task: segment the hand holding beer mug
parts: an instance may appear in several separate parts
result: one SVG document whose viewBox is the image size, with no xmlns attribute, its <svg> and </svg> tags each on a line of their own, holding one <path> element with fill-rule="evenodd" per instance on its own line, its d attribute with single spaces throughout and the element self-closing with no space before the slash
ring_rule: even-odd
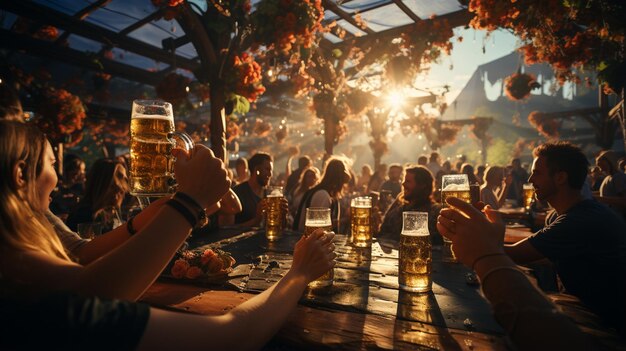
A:
<svg viewBox="0 0 626 351">
<path fill-rule="evenodd" d="M 358 197 L 351 200 L 351 216 L 350 220 L 351 224 L 351 241 L 354 246 L 359 247 L 370 247 L 372 240 L 372 228 L 371 224 L 372 206 L 372 199 L 369 197 Z"/>
<path fill-rule="evenodd" d="M 265 214 L 265 220 L 266 238 L 270 241 L 276 241 L 281 237 L 286 217 L 286 212 L 282 209 L 283 188 L 279 186 L 269 186 L 266 191 L 266 200 L 267 202 Z"/>
<path fill-rule="evenodd" d="M 147 197 L 164 196 L 174 192 L 176 188 L 175 185 L 173 168 L 174 158 L 171 153 L 174 148 L 184 149 L 188 154 L 194 148 L 193 142 L 189 136 L 183 133 L 175 133 L 174 128 L 174 123 L 172 105 L 166 102 L 155 100 L 133 100 L 130 132 L 131 136 L 130 149 L 130 193 L 135 196 Z"/>
<path fill-rule="evenodd" d="M 529 211 L 533 202 L 534 198 L 534 194 L 535 194 L 533 185 L 529 183 L 525 183 L 527 184 L 523 184 L 523 196 L 524 206 L 527 211 Z"/>
<path fill-rule="evenodd" d="M 400 238 L 399 267 L 398 277 L 400 289 L 411 292 L 427 292 L 431 290 L 432 282 L 430 275 L 432 262 L 432 254 L 430 238 L 428 227 L 428 212 L 422 212 L 408 211 L 403 213 L 403 227 Z"/>
<path fill-rule="evenodd" d="M 456 197 L 470 204 L 471 204 L 471 195 L 468 177 L 466 174 L 458 174 L 454 175 L 443 175 L 442 180 L 441 195 L 441 199 L 443 207 L 448 207 L 446 200 L 449 197 Z M 443 244 L 442 260 L 445 262 L 457 263 L 457 260 L 452 249 L 452 242 L 443 236 L 444 246 Z"/>
<path fill-rule="evenodd" d="M 307 237 L 320 228 L 325 231 L 332 231 L 332 226 L 331 217 L 329 208 L 312 207 L 306 209 L 305 225 L 304 236 Z M 317 279 L 308 284 L 313 288 L 330 286 L 333 284 L 334 276 L 334 270 L 331 268 L 330 270 Z"/>
</svg>

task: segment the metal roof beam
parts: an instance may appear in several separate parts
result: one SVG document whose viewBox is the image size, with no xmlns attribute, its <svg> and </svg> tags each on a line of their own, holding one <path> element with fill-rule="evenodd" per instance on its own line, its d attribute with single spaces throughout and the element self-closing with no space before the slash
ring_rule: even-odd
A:
<svg viewBox="0 0 626 351">
<path fill-rule="evenodd" d="M 355 19 L 351 15 L 346 12 L 333 2 L 329 0 L 322 0 L 323 6 L 326 9 L 330 10 L 338 15 L 343 19 L 354 26 L 365 32 L 369 34 L 373 34 L 376 33 L 372 29 L 368 27 L 362 28 L 361 24 L 357 23 Z"/>
<path fill-rule="evenodd" d="M 143 18 L 123 29 L 118 33 L 121 35 L 126 35 L 130 33 L 159 18 L 162 16 L 163 11 L 161 8 L 149 15 Z"/>
<path fill-rule="evenodd" d="M 73 17 L 78 19 L 82 21 L 86 18 L 93 12 L 98 9 L 107 5 L 111 0 L 100 0 L 93 3 L 74 14 Z M 71 33 L 69 31 L 65 31 L 55 42 L 58 44 L 64 42 L 68 38 Z"/>
<path fill-rule="evenodd" d="M 15 50 L 23 50 L 28 54 L 54 60 L 58 60 L 68 64 L 74 65 L 98 72 L 104 72 L 129 80 L 155 86 L 161 81 L 161 75 L 115 61 L 103 58 L 94 59 L 94 57 L 77 50 L 68 47 L 58 46 L 51 42 L 36 39 L 28 35 L 14 33 L 4 29 L 0 29 L 0 40 L 4 43 L 4 47 Z"/>
<path fill-rule="evenodd" d="M 39 22 L 49 24 L 58 27 L 89 39 L 120 48 L 154 60 L 173 65 L 193 71 L 199 67 L 199 62 L 179 56 L 175 56 L 168 52 L 162 49 L 98 26 L 91 23 L 85 22 L 49 8 L 41 6 L 31 1 L 0 1 L 0 8 L 26 18 L 30 18 Z"/>
</svg>

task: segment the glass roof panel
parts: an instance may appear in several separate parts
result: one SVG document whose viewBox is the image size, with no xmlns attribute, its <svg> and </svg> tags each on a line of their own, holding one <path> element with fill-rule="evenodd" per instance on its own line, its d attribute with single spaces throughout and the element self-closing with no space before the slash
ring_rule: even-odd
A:
<svg viewBox="0 0 626 351">
<path fill-rule="evenodd" d="M 85 21 L 110 30 L 117 32 L 136 22 L 138 20 L 131 16 L 126 15 L 125 13 L 121 13 L 116 10 L 112 9 L 108 7 L 98 9 L 90 14 L 85 20 Z"/>
<path fill-rule="evenodd" d="M 102 43 L 74 34 L 71 34 L 68 38 L 69 47 L 83 52 L 94 52 L 94 53 L 98 52 L 102 49 L 103 45 Z"/>
<path fill-rule="evenodd" d="M 194 58 L 198 56 L 197 52 L 194 46 L 191 42 L 188 43 L 176 49 L 176 54 L 187 58 Z"/>
<path fill-rule="evenodd" d="M 95 1 L 79 0 L 34 0 L 33 2 L 37 4 L 45 6 L 68 15 L 73 15 L 77 12 L 88 6 Z"/>
<path fill-rule="evenodd" d="M 151 71 L 158 71 L 168 66 L 168 65 L 140 55 L 134 54 L 134 53 L 117 48 L 114 48 L 111 50 L 113 55 L 113 60 L 122 63 L 146 70 Z"/>
<path fill-rule="evenodd" d="M 431 17 L 431 15 L 441 16 L 453 12 L 458 11 L 464 9 L 457 0 L 440 0 L 436 1 L 428 0 L 402 0 L 416 15 L 422 19 L 427 19 Z"/>
<path fill-rule="evenodd" d="M 357 11 L 360 12 L 366 11 L 371 8 L 383 5 L 384 4 L 388 4 L 392 2 L 391 0 L 360 0 L 344 1 L 340 1 L 334 0 L 334 2 L 338 4 L 341 9 L 348 13 L 353 13 Z"/>
<path fill-rule="evenodd" d="M 369 28 L 377 32 L 384 31 L 399 26 L 405 25 L 413 22 L 399 7 L 394 4 L 390 4 L 361 14 L 361 17 Z"/>
<path fill-rule="evenodd" d="M 337 24 L 343 28 L 348 32 L 356 36 L 362 36 L 366 34 L 367 33 L 363 31 L 359 28 L 353 25 L 345 20 L 339 20 L 338 22 L 337 20 Z"/>
<path fill-rule="evenodd" d="M 159 48 L 162 48 L 162 40 L 167 38 L 178 37 L 184 34 L 179 25 L 174 21 L 167 21 L 161 20 L 156 22 L 152 22 L 143 26 L 132 32 L 128 36 Z M 174 32 L 171 31 L 173 27 Z"/>
<path fill-rule="evenodd" d="M 0 20 L 0 26 L 4 29 L 10 29 L 13 25 L 17 19 L 18 16 L 12 13 L 5 11 L 1 11 Z"/>
<path fill-rule="evenodd" d="M 324 21 L 330 21 L 335 20 L 339 18 L 339 16 L 333 12 L 329 10 L 325 10 L 324 13 Z"/>
<path fill-rule="evenodd" d="M 324 33 L 323 35 L 325 39 L 329 40 L 331 43 L 335 44 L 340 42 L 343 40 L 338 37 L 330 33 Z"/>
</svg>

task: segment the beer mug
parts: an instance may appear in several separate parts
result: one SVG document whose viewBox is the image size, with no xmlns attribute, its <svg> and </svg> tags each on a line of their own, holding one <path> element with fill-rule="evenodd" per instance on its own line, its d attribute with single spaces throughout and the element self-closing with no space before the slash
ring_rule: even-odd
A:
<svg viewBox="0 0 626 351">
<path fill-rule="evenodd" d="M 403 228 L 400 236 L 399 255 L 399 265 L 398 280 L 400 289 L 411 292 L 427 292 L 431 290 L 432 286 L 431 274 L 432 258 L 432 251 L 428 227 L 428 212 L 407 211 L 403 213 Z"/>
<path fill-rule="evenodd" d="M 170 152 L 175 148 L 181 148 L 190 153 L 195 144 L 187 134 L 174 131 L 174 123 L 172 105 L 166 102 L 157 100 L 134 100 L 132 106 L 132 110 L 130 130 L 130 193 L 135 196 L 147 197 L 162 196 L 175 192 L 176 186 L 173 168 L 175 159 Z"/>
<path fill-rule="evenodd" d="M 286 215 L 281 207 L 281 200 L 283 197 L 283 187 L 277 186 L 269 186 L 266 190 L 267 207 L 265 214 L 265 220 L 266 238 L 270 241 L 276 241 L 281 237 L 284 226 Z"/>
<path fill-rule="evenodd" d="M 523 196 L 524 206 L 527 211 L 529 211 L 533 202 L 535 193 L 534 188 L 534 186 L 530 183 L 525 183 L 527 184 L 523 184 Z"/>
<path fill-rule="evenodd" d="M 351 228 L 351 241 L 354 246 L 359 247 L 367 247 L 371 246 L 372 236 L 371 218 L 372 206 L 372 199 L 369 197 L 358 197 L 351 200 L 351 214 L 350 218 Z"/>
<path fill-rule="evenodd" d="M 332 231 L 332 224 L 330 210 L 330 208 L 312 207 L 306 209 L 305 226 L 304 235 L 305 237 L 310 235 L 318 229 L 322 229 L 326 231 Z M 332 267 L 330 270 L 317 279 L 308 284 L 313 288 L 330 286 L 333 284 L 334 276 L 334 271 Z"/>
<path fill-rule="evenodd" d="M 472 199 L 468 177 L 466 174 L 456 174 L 454 175 L 443 175 L 442 179 L 441 196 L 441 200 L 443 207 L 447 207 L 446 199 L 449 197 L 455 197 L 471 204 L 471 199 Z M 458 262 L 452 249 L 452 242 L 444 236 L 443 238 L 443 244 L 442 261 L 455 263 Z"/>
</svg>

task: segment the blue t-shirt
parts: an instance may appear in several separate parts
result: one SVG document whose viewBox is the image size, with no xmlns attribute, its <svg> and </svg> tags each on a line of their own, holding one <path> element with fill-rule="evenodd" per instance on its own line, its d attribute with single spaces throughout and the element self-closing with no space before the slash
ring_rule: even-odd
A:
<svg viewBox="0 0 626 351">
<path fill-rule="evenodd" d="M 576 296 L 596 313 L 613 326 L 621 326 L 624 321 L 626 294 L 626 223 L 605 205 L 591 199 L 581 201 L 563 214 L 550 216 L 545 227 L 528 239 L 531 245 L 554 264 L 560 279 L 568 293 Z"/>
</svg>

